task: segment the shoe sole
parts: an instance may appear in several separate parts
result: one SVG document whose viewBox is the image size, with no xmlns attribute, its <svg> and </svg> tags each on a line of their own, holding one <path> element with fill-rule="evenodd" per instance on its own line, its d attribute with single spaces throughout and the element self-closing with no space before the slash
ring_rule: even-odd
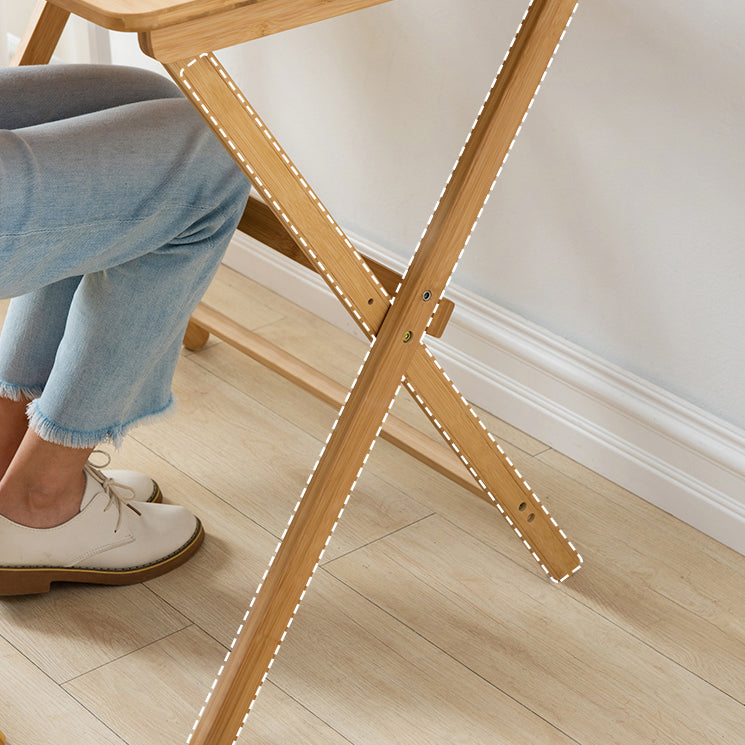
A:
<svg viewBox="0 0 745 745">
<path fill-rule="evenodd" d="M 109 585 L 125 585 L 143 582 L 160 576 L 185 563 L 200 547 L 204 538 L 204 528 L 197 518 L 197 527 L 191 538 L 174 553 L 151 564 L 135 568 L 119 570 L 104 570 L 46 567 L 22 568 L 0 568 L 0 596 L 41 594 L 49 591 L 53 582 L 66 582 Z"/>
<path fill-rule="evenodd" d="M 153 483 L 154 486 L 152 494 L 146 501 L 149 503 L 162 503 L 163 499 L 163 496 L 159 486 L 154 480 Z"/>
</svg>

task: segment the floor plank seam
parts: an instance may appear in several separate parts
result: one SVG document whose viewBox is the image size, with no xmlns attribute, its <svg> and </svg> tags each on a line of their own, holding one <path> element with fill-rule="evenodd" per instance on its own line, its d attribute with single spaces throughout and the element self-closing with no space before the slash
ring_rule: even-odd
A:
<svg viewBox="0 0 745 745">
<path fill-rule="evenodd" d="M 54 679 L 46 670 L 33 660 L 24 652 L 10 639 L 3 635 L 0 635 L 1 638 L 18 654 L 56 686 L 61 686 L 60 682 Z"/>
<path fill-rule="evenodd" d="M 380 605 L 353 586 L 330 571 L 326 565 L 318 569 L 327 573 L 350 590 L 416 636 L 426 644 L 439 651 L 455 663 L 472 674 L 509 699 L 523 709 L 527 711 L 570 740 L 578 745 L 595 745 L 591 743 L 583 743 L 565 732 L 553 722 L 534 710 L 514 696 L 470 667 L 447 650 L 443 648 L 390 611 Z"/>
<path fill-rule="evenodd" d="M 68 690 L 63 685 L 59 685 L 59 687 L 67 696 L 84 710 L 87 712 L 118 740 L 125 745 L 130 745 L 129 741 L 124 739 L 121 734 L 112 727 Z M 9 745 L 13 745 L 11 742 Z"/>
<path fill-rule="evenodd" d="M 346 557 L 358 551 L 384 539 L 394 535 L 402 530 L 409 528 L 419 523 L 436 515 L 436 512 L 432 512 L 404 525 L 403 525 L 383 535 L 377 537 L 368 542 L 355 547 L 346 552 L 321 563 L 320 566 L 325 567 L 338 560 Z"/>
<path fill-rule="evenodd" d="M 345 741 L 351 745 L 356 745 L 356 743 L 347 737 L 335 727 L 310 709 L 288 691 L 272 680 L 270 675 L 268 679 L 276 688 L 287 696 L 316 720 L 322 723 Z"/>
<path fill-rule="evenodd" d="M 197 626 L 195 623 L 191 622 L 184 627 L 168 633 L 141 646 L 132 649 L 120 655 L 111 658 L 102 663 L 91 668 L 62 682 L 55 682 L 62 688 L 91 673 L 105 668 L 109 665 L 115 663 L 132 655 L 142 651 L 190 628 Z"/>
<path fill-rule="evenodd" d="M 605 621 L 611 624 L 627 636 L 642 644 L 653 652 L 674 665 L 681 670 L 696 678 L 706 685 L 722 694 L 741 706 L 745 706 L 745 702 L 720 687 L 682 662 L 672 657 L 662 650 L 653 645 L 649 640 L 642 636 L 635 634 L 632 630 L 621 625 L 598 610 L 584 603 L 578 598 L 572 595 L 568 595 L 571 599 L 577 601 L 581 605 Z M 697 617 L 699 621 L 710 623 L 704 619 Z M 676 601 L 671 601 L 679 605 Z"/>
<path fill-rule="evenodd" d="M 152 587 L 148 581 L 142 583 L 143 588 L 145 589 L 161 602 L 187 621 L 186 625 L 182 628 L 176 631 L 182 631 L 192 626 L 197 625 L 195 621 L 189 617 L 186 613 L 179 609 L 168 600 L 162 596 Z"/>
<path fill-rule="evenodd" d="M 523 564 L 516 560 L 507 552 L 512 542 L 511 538 L 513 534 L 503 517 L 494 511 L 494 525 L 500 531 L 504 530 L 504 535 L 505 539 L 503 542 L 506 547 L 505 552 L 499 549 L 482 538 L 471 532 L 465 527 L 459 524 L 456 520 L 441 512 L 435 513 L 444 521 L 466 535 L 473 540 L 502 557 L 521 570 L 528 573 L 534 578 L 539 579 L 548 583 L 549 581 L 545 576 L 534 571 L 535 563 L 527 563 Z M 524 558 L 521 553 L 521 558 Z"/>
<path fill-rule="evenodd" d="M 88 713 L 124 745 L 130 744 L 117 732 L 92 711 L 73 694 L 65 688 L 65 685 L 80 676 L 76 676 L 68 681 L 59 682 L 42 667 L 32 660 L 9 639 L 3 635 L 0 635 L 3 640 L 11 646 L 13 650 L 23 658 L 34 668 L 48 680 L 68 698 Z M 6 735 L 8 734 L 6 729 Z"/>
<path fill-rule="evenodd" d="M 236 513 L 250 522 L 275 540 L 279 540 L 280 535 L 274 533 L 270 529 L 258 522 L 250 515 L 243 511 L 211 488 L 193 475 L 164 459 L 155 451 L 150 448 L 142 441 L 138 439 L 136 433 L 131 433 L 129 437 L 166 464 L 170 468 L 174 469 L 183 476 L 221 502 Z M 164 494 L 164 503 L 176 503 L 170 501 L 168 494 Z M 209 539 L 209 533 L 207 533 L 205 539 Z"/>
</svg>

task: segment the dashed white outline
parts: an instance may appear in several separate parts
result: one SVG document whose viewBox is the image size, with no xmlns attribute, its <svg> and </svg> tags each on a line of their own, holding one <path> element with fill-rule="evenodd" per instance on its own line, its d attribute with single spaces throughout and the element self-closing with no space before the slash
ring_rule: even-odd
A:
<svg viewBox="0 0 745 745">
<path fill-rule="evenodd" d="M 346 245 L 360 262 L 385 298 L 393 305 L 396 295 L 391 298 L 338 225 L 300 174 L 214 55 L 210 53 L 201 53 L 180 70 L 179 76 L 186 91 L 215 127 L 224 142 L 234 153 L 264 196 L 275 208 L 290 230 L 309 253 L 321 273 L 372 341 L 352 386 L 352 390 L 376 342 L 375 334 L 334 278 L 326 268 L 250 165 L 246 159 L 184 76 L 187 68 L 195 64 L 199 58 L 207 58 L 245 108 L 319 209 L 327 218 Z M 277 646 L 256 690 L 233 741 L 237 741 L 296 614 L 300 604 L 317 569 L 372 450 L 386 421 L 400 388 L 399 384 L 332 528 Z M 189 744 L 260 591 L 316 470 L 349 399 L 350 389 L 299 499 L 219 670 L 213 682 L 186 742 Z M 553 582 L 562 583 L 569 575 L 557 580 L 553 577 L 494 496 L 433 413 L 409 383 L 401 380 L 451 447 L 497 507 L 522 541 Z M 526 488 L 578 557 L 579 564 L 571 573 L 578 571 L 582 563 L 582 558 L 525 480 L 425 345 L 421 345 L 424 349 Z M 455 263 L 454 269 L 446 283 L 447 287 L 506 162 L 521 128 L 578 7 L 578 2 L 574 8 L 487 195 Z M 447 180 L 424 230 L 404 276 L 406 276 L 461 157 L 472 135 L 479 118 L 535 0 L 531 0 L 516 33 Z M 438 301 L 430 318 L 430 324 L 439 305 Z"/>
<path fill-rule="evenodd" d="M 579 570 L 583 562 L 583 558 L 535 493 L 511 460 L 484 424 L 427 347 L 422 345 L 424 351 L 430 358 L 464 404 L 471 415 L 512 470 L 535 503 L 550 521 L 577 556 L 578 564 L 571 572 L 558 579 L 552 576 L 549 570 L 481 477 L 475 468 L 461 451 L 450 435 L 412 385 L 405 378 L 404 385 L 420 407 L 487 495 L 552 582 L 558 584 L 563 582 Z M 528 523 L 532 521 L 528 515 Z"/>
<path fill-rule="evenodd" d="M 408 381 L 404 380 L 405 386 L 424 412 L 503 516 L 525 546 L 554 584 L 559 584 L 578 571 L 583 563 L 582 557 L 552 516 L 486 427 L 428 348 L 422 342 L 426 329 L 420 340 L 420 344 L 471 414 L 511 468 L 528 493 L 577 556 L 578 564 L 571 572 L 558 579 L 552 576 L 549 570 L 481 478 L 474 467 L 460 450 L 452 438 Z M 412 256 L 396 292 L 398 293 L 419 249 L 434 216 L 478 122 L 534 2 L 532 0 L 522 18 L 519 27 L 506 53 L 463 146 L 441 192 L 434 209 L 423 231 L 417 248 Z M 448 286 L 460 261 L 506 162 L 561 43 L 575 15 L 579 3 L 575 3 L 573 10 L 519 125 L 490 189 L 479 211 L 453 269 L 444 287 Z"/>
<path fill-rule="evenodd" d="M 319 274 L 324 278 L 346 307 L 369 338 L 373 338 L 375 334 L 360 313 L 312 248 L 267 187 L 256 173 L 244 155 L 227 134 L 216 118 L 183 74 L 201 58 L 206 58 L 212 65 L 279 155 L 319 210 L 323 214 L 347 247 L 353 254 L 376 286 L 383 298 L 390 300 L 390 296 L 362 257 L 302 176 L 274 137 L 214 55 L 210 52 L 204 52 L 193 59 L 180 71 L 179 76 L 188 94 L 212 124 L 223 141 L 234 154 L 249 175 L 253 184 L 259 189 L 267 203 L 274 207 L 280 217 L 308 253 L 316 266 Z"/>
</svg>

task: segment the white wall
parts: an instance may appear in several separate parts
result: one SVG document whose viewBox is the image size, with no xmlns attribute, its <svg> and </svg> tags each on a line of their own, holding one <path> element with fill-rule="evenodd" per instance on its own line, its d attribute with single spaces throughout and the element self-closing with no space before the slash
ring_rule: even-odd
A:
<svg viewBox="0 0 745 745">
<path fill-rule="evenodd" d="M 96 58 L 91 55 L 90 39 L 91 35 L 96 33 L 88 23 L 79 17 L 72 16 L 68 22 L 55 52 L 55 61 L 60 61 L 72 63 L 86 63 Z M 9 37 L 6 51 L 13 52 L 18 39 L 22 36 L 29 18 L 38 0 L 0 0 L 0 31 L 5 31 Z M 4 66 L 9 61 L 9 57 L 1 62 Z"/>
<path fill-rule="evenodd" d="M 722 0 L 669 2 L 658 0 L 600 0 L 582 4 L 457 273 L 458 283 L 745 429 L 745 344 L 743 340 L 745 248 L 745 5 Z M 249 44 L 221 55 L 252 101 L 341 223 L 404 256 L 411 252 L 525 8 L 525 0 L 399 0 L 352 16 Z"/>
<path fill-rule="evenodd" d="M 458 283 L 745 429 L 745 323 L 745 5 L 728 1 L 597 0 L 580 3 L 576 17 L 500 179 L 457 274 Z M 220 57 L 341 224 L 406 257 L 413 250 L 466 134 L 525 10 L 525 0 L 397 0 L 368 10 L 224 51 Z M 129 48 L 120 44 L 114 61 L 133 61 Z"/>
<path fill-rule="evenodd" d="M 574 384 L 602 366 L 608 386 L 620 375 L 626 382 L 613 393 L 616 403 L 649 394 L 646 414 L 633 414 L 647 429 L 667 420 L 654 436 L 672 443 L 674 429 L 691 431 L 680 440 L 677 455 L 654 453 L 655 446 L 629 429 L 623 440 L 639 463 L 649 453 L 659 474 L 677 459 L 674 491 L 663 499 L 656 483 L 635 478 L 626 460 L 609 465 L 536 408 L 515 408 L 514 422 L 663 506 L 715 534 L 702 517 L 677 506 L 707 493 L 722 522 L 733 514 L 745 521 L 744 489 L 745 401 L 743 323 L 745 268 L 745 5 L 724 0 L 592 0 L 584 0 L 576 16 L 457 272 L 455 287 L 487 309 L 483 318 L 509 318 L 510 329 L 524 320 L 523 345 L 537 328 L 546 349 L 559 350 L 563 339 L 586 363 L 586 371 L 563 380 L 566 411 L 583 405 L 569 396 Z M 397 0 L 368 10 L 231 49 L 218 55 L 338 221 L 360 238 L 405 261 L 414 248 L 470 126 L 525 10 L 526 0 Z M 597 426 L 618 433 L 623 423 L 599 410 L 609 409 L 605 397 L 581 427 Z M 133 61 L 133 39 L 114 40 L 115 61 Z M 693 450 L 706 461 L 697 477 L 687 474 L 684 461 Z M 482 403 L 512 417 L 510 405 L 497 396 Z M 475 347 L 472 365 L 492 365 L 490 354 Z M 468 332 L 448 337 L 465 348 Z M 548 364 L 541 374 L 558 381 Z M 555 396 L 550 384 L 540 395 Z M 526 359 L 522 376 L 535 364 Z"/>
</svg>

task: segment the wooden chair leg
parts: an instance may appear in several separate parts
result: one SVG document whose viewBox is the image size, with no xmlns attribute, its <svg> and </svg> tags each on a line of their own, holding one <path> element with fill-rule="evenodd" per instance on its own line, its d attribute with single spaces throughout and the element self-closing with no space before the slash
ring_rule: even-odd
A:
<svg viewBox="0 0 745 745">
<path fill-rule="evenodd" d="M 30 19 L 22 38 L 11 62 L 12 66 L 47 64 L 51 59 L 70 14 L 70 12 L 48 3 L 44 0 L 39 0 Z"/>
<path fill-rule="evenodd" d="M 190 351 L 197 351 L 203 348 L 209 339 L 210 333 L 203 327 L 192 317 L 189 322 L 183 340 L 183 346 Z"/>
</svg>

